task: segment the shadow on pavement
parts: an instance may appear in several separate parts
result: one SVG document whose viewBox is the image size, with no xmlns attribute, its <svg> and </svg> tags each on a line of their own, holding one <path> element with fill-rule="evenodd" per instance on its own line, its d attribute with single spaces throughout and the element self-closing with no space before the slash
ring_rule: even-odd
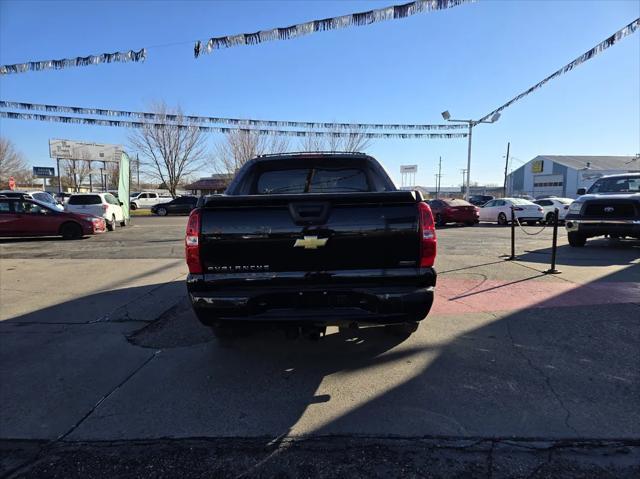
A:
<svg viewBox="0 0 640 479">
<path fill-rule="evenodd" d="M 25 243 L 29 243 L 44 242 L 48 243 L 53 242 L 70 242 L 86 240 L 95 235 L 90 236 L 85 236 L 72 240 L 66 240 L 59 236 L 35 237 L 6 237 L 0 238 L 0 244 Z M 99 234 L 105 234 L 104 232 Z"/>
<path fill-rule="evenodd" d="M 630 265 L 637 262 L 640 257 L 640 240 L 628 239 L 623 240 L 602 238 L 593 238 L 588 240 L 585 247 L 573 247 L 567 244 L 557 246 L 557 264 L 563 264 L 581 266 L 624 265 Z M 517 260 L 539 263 L 549 263 L 552 253 L 552 247 L 533 250 L 527 250 L 523 253 L 517 255 Z"/>
<path fill-rule="evenodd" d="M 222 347 L 194 318 L 185 302 L 145 329 L 130 323 L 77 325 L 51 330 L 35 324 L 16 327 L 24 317 L 2 323 L 2 389 L 17 391 L 2 398 L 2 432 L 5 439 L 65 439 L 48 443 L 26 470 L 33 475 L 55 471 L 58 464 L 67 477 L 80 475 L 87 463 L 96 476 L 105 476 L 114 469 L 111 460 L 94 460 L 102 453 L 94 452 L 84 466 L 76 460 L 87 450 L 72 441 L 184 438 L 227 438 L 240 449 L 244 440 L 253 443 L 251 456 L 235 464 L 225 461 L 224 446 L 201 446 L 216 465 L 211 473 L 234 474 L 324 477 L 338 471 L 353 473 L 349 461 L 383 477 L 385 470 L 397 472 L 403 460 L 411 467 L 453 472 L 461 464 L 463 476 L 489 470 L 505 458 L 498 455 L 496 446 L 508 447 L 510 440 L 569 441 L 592 439 L 596 444 L 640 438 L 639 383 L 640 305 L 629 303 L 565 308 L 535 308 L 497 315 L 488 313 L 427 317 L 417 334 L 406 340 L 385 335 L 381 329 L 358 330 L 352 334 L 331 334 L 317 342 L 289 341 L 274 333 L 252 336 Z M 440 458 L 437 444 L 456 443 L 453 464 L 414 463 L 391 444 L 393 438 L 411 438 L 413 448 L 422 437 L 436 441 L 419 452 Z M 344 437 L 357 442 L 357 437 L 378 438 L 367 446 L 366 465 L 336 450 Z M 301 461 L 313 466 L 301 471 L 286 452 L 299 435 L 319 441 Z M 71 309 L 80 311 L 105 302 L 111 294 L 126 294 L 126 289 L 74 299 Z M 552 453 L 546 450 L 539 460 L 525 466 L 527 472 L 553 471 Z M 124 454 L 131 471 L 145 471 L 147 461 Z M 48 451 L 67 446 L 74 450 L 68 461 L 63 454 L 48 455 Z M 61 314 L 64 304 L 36 312 L 44 316 Z M 487 441 L 491 444 L 480 452 L 463 444 Z M 52 417 L 48 436 L 43 436 L 42 421 Z M 613 465 L 618 455 L 614 447 L 608 460 Z M 365 442 L 349 445 L 354 452 Z"/>
</svg>

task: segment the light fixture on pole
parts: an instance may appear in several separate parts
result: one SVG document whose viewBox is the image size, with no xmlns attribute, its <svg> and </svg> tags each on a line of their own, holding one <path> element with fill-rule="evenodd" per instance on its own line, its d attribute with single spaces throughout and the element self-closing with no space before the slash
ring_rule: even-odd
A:
<svg viewBox="0 0 640 479">
<path fill-rule="evenodd" d="M 464 123 L 468 124 L 468 149 L 466 175 L 464 200 L 469 200 L 470 184 L 471 149 L 472 135 L 472 128 L 480 123 L 495 123 L 500 117 L 499 111 L 493 114 L 490 120 L 460 120 L 452 119 L 448 109 L 441 113 L 444 120 L 447 121 L 459 123 Z"/>
</svg>

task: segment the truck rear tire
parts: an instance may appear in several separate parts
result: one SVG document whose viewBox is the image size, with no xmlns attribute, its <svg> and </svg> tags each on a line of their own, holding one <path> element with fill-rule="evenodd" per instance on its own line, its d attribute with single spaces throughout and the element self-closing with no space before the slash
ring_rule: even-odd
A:
<svg viewBox="0 0 640 479">
<path fill-rule="evenodd" d="M 584 247 L 586 243 L 587 238 L 583 235 L 580 234 L 576 232 L 569 232 L 568 235 L 568 240 L 569 244 L 573 247 Z"/>
</svg>

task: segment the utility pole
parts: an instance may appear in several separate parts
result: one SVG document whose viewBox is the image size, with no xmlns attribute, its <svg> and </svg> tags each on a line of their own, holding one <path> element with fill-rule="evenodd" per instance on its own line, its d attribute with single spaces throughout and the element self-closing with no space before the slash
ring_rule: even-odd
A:
<svg viewBox="0 0 640 479">
<path fill-rule="evenodd" d="M 465 169 L 461 169 L 462 176 L 463 180 L 462 186 L 464 194 L 464 198 L 468 200 L 469 192 L 469 185 L 465 183 L 468 178 L 467 174 L 469 170 Z M 466 189 L 465 187 L 466 184 Z"/>
<path fill-rule="evenodd" d="M 439 158 L 439 163 L 437 179 L 436 190 L 436 198 L 438 198 L 440 192 L 441 182 L 441 176 L 442 178 L 441 169 L 441 155 Z"/>
<path fill-rule="evenodd" d="M 505 168 L 504 173 L 503 198 L 507 196 L 507 178 L 508 172 L 509 158 L 510 142 L 508 142 L 506 156 Z"/>
</svg>

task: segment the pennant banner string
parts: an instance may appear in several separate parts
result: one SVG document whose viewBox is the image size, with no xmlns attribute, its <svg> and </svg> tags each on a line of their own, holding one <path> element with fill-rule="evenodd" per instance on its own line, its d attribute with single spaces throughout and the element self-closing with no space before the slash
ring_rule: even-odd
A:
<svg viewBox="0 0 640 479">
<path fill-rule="evenodd" d="M 131 50 L 124 52 L 105 53 L 97 55 L 92 55 L 67 59 L 36 61 L 0 66 L 0 75 L 23 73 L 28 71 L 55 70 L 106 63 L 125 62 L 140 62 L 146 59 L 147 52 L 144 47 L 138 51 Z"/>
<path fill-rule="evenodd" d="M 187 124 L 139 122 L 120 120 L 111 120 L 96 118 L 89 118 L 49 115 L 13 112 L 0 111 L 0 118 L 23 120 L 31 120 L 102 126 L 133 128 L 177 128 L 181 130 L 196 129 L 203 132 L 212 133 L 230 133 L 239 131 L 249 133 L 253 132 L 260 135 L 277 136 L 312 137 L 322 137 L 345 138 L 358 136 L 370 139 L 446 139 L 465 138 L 467 133 L 379 133 L 359 132 L 355 133 L 345 132 L 323 132 L 299 130 L 248 129 L 244 128 L 216 127 Z"/>
<path fill-rule="evenodd" d="M 170 114 L 159 114 L 155 113 L 67 106 L 27 103 L 0 100 L 0 108 L 5 108 L 25 110 L 76 114 L 134 118 L 146 120 L 155 120 L 160 122 L 184 120 L 193 123 L 226 124 L 240 126 L 251 126 L 289 128 L 335 129 L 396 130 L 450 130 L 466 128 L 466 125 L 454 124 L 384 124 L 362 123 L 337 123 L 270 120 L 243 119 Z"/>
<path fill-rule="evenodd" d="M 409 3 L 335 17 L 311 21 L 286 27 L 276 28 L 250 33 L 243 33 L 229 36 L 213 37 L 203 41 L 197 41 L 194 46 L 194 57 L 217 50 L 244 45 L 254 45 L 268 41 L 287 40 L 319 32 L 357 26 L 362 26 L 389 20 L 404 18 L 420 13 L 443 10 L 467 3 L 472 0 L 417 0 Z"/>
<path fill-rule="evenodd" d="M 203 43 L 199 40 L 195 42 L 194 51 L 195 58 L 199 57 L 201 53 L 209 53 L 215 49 L 228 48 L 241 45 L 251 45 L 274 40 L 286 40 L 317 32 L 345 28 L 352 26 L 360 26 L 393 19 L 403 18 L 420 13 L 446 9 L 475 0 L 419 0 L 408 3 L 374 10 L 318 20 L 296 25 L 251 33 L 210 38 L 203 47 Z M 124 52 L 105 53 L 81 57 L 35 61 L 14 64 L 0 65 L 0 75 L 17 74 L 31 71 L 56 70 L 107 63 L 124 62 L 141 62 L 147 58 L 147 47 L 137 51 L 131 50 Z M 175 44 L 192 43 L 191 41 L 152 46 L 148 48 L 158 48 Z"/>
<path fill-rule="evenodd" d="M 559 76 L 568 72 L 599 54 L 603 51 L 612 46 L 623 38 L 636 32 L 640 24 L 640 18 L 638 18 L 589 50 L 566 65 L 545 78 L 527 90 L 521 93 L 504 104 L 481 118 L 478 122 L 483 121 L 502 111 L 529 94 L 540 88 L 549 81 Z"/>
</svg>

